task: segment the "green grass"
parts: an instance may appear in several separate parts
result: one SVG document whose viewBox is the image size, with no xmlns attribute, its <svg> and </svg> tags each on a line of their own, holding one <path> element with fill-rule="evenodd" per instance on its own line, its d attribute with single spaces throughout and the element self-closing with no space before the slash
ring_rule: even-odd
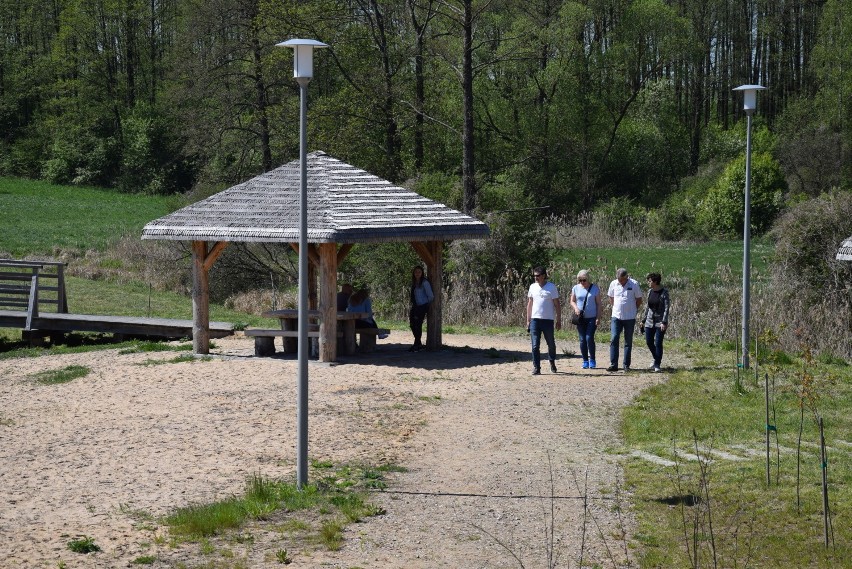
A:
<svg viewBox="0 0 852 569">
<path fill-rule="evenodd" d="M 367 517 L 386 513 L 366 500 L 365 489 L 373 487 L 370 483 L 382 478 L 379 470 L 374 468 L 344 466 L 337 468 L 331 466 L 323 469 L 326 476 L 313 485 L 308 485 L 300 490 L 292 483 L 253 476 L 247 482 L 244 494 L 208 504 L 200 504 L 178 509 L 164 519 L 173 536 L 192 541 L 199 541 L 242 529 L 250 520 L 268 520 L 277 513 L 285 512 L 291 518 L 280 527 L 299 532 L 307 531 L 314 527 L 310 521 L 293 517 L 300 512 L 309 512 L 309 520 L 319 516 L 319 526 L 313 535 L 313 539 L 331 549 L 339 548 L 342 542 L 342 531 L 346 524 L 358 522 Z"/>
<path fill-rule="evenodd" d="M 683 352 L 694 353 L 703 365 L 674 373 L 667 382 L 644 391 L 624 413 L 622 428 L 628 451 L 638 449 L 675 461 L 675 451 L 696 453 L 693 431 L 701 449 L 710 447 L 747 458 L 738 462 L 714 457 L 707 476 L 718 567 L 746 566 L 747 550 L 751 549 L 750 567 L 824 567 L 847 566 L 843 560 L 852 558 L 852 445 L 852 418 L 847 411 L 852 405 L 852 371 L 849 366 L 810 361 L 786 354 L 773 358 L 778 364 L 762 368 L 760 384 L 751 375 L 743 378 L 741 391 L 734 389 L 734 371 L 729 351 L 683 344 Z M 690 567 L 686 552 L 687 543 L 694 548 L 691 526 L 700 507 L 679 504 L 679 497 L 701 494 L 698 463 L 679 458 L 680 478 L 674 468 L 655 465 L 634 457 L 626 462 L 626 482 L 632 493 L 639 524 L 637 535 L 642 567 Z M 796 449 L 799 424 L 799 390 L 806 383 L 817 396 L 815 406 L 826 427 L 830 503 L 833 514 L 835 548 L 825 550 L 822 541 L 821 471 L 817 445 L 819 433 L 810 409 L 805 415 L 800 482 L 801 510 L 796 507 L 796 452 L 782 452 L 778 468 L 773 443 L 771 485 L 766 487 L 764 446 L 765 416 L 763 373 L 774 377 L 774 413 L 769 421 L 776 426 L 781 447 Z M 709 532 L 707 528 L 699 531 L 702 566 L 713 566 Z M 749 457 L 739 445 L 755 450 L 758 455 Z"/>
<path fill-rule="evenodd" d="M 49 385 L 64 384 L 78 378 L 84 377 L 90 373 L 90 368 L 78 365 L 71 365 L 63 368 L 43 371 L 32 375 L 40 384 Z"/>
<path fill-rule="evenodd" d="M 101 551 L 101 548 L 95 543 L 93 538 L 86 536 L 84 536 L 70 541 L 67 545 L 72 552 L 84 554 Z"/>
<path fill-rule="evenodd" d="M 145 223 L 167 214 L 180 204 L 180 198 L 126 194 L 115 191 L 85 187 L 61 186 L 39 181 L 7 178 L 0 178 L 0 209 L 3 213 L 3 221 L 0 225 L 0 251 L 16 257 L 32 254 L 50 254 L 56 249 L 84 251 L 93 248 L 100 251 L 126 234 L 139 235 Z"/>
<path fill-rule="evenodd" d="M 19 341 L 5 342 L 0 336 L 0 360 L 24 357 L 38 357 L 50 355 L 58 355 L 84 353 L 109 349 L 118 349 L 120 354 L 161 351 L 189 351 L 193 348 L 190 343 L 175 345 L 159 342 L 131 340 L 133 341 L 114 342 L 112 337 L 98 334 L 69 334 L 66 338 L 67 344 L 52 346 L 44 348 L 34 348 L 26 347 Z"/>
<path fill-rule="evenodd" d="M 67 281 L 69 312 L 89 314 L 106 314 L 126 316 L 146 316 L 192 320 L 192 301 L 190 297 L 176 293 L 152 290 L 147 284 L 137 281 L 122 283 L 106 281 L 94 281 L 80 278 L 70 277 Z M 210 303 L 210 321 L 245 322 L 252 326 L 278 326 L 278 321 L 227 309 L 220 305 Z"/>
<path fill-rule="evenodd" d="M 664 285 L 669 286 L 687 282 L 695 285 L 712 283 L 717 277 L 717 267 L 730 267 L 731 278 L 741 282 L 742 276 L 743 250 L 741 241 L 713 241 L 705 243 L 668 243 L 659 246 L 623 247 L 607 247 L 577 250 L 560 250 L 554 256 L 554 277 L 572 283 L 580 267 L 590 270 L 592 277 L 605 291 L 617 268 L 624 267 L 644 286 L 644 276 L 651 271 L 661 272 Z M 768 276 L 767 268 L 774 250 L 773 244 L 767 239 L 752 240 L 751 262 L 752 268 L 752 279 L 756 282 Z M 568 274 L 560 274 L 559 263 L 567 265 Z"/>
</svg>

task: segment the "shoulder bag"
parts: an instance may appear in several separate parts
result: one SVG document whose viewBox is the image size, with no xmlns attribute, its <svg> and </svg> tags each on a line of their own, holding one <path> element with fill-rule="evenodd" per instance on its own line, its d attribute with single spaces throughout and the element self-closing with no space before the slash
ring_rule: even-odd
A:
<svg viewBox="0 0 852 569">
<path fill-rule="evenodd" d="M 588 289 L 587 294 L 584 298 L 583 306 L 579 314 L 572 311 L 570 319 L 572 325 L 578 326 L 580 322 L 584 317 L 585 307 L 589 297 L 591 294 L 594 283 L 592 283 Z"/>
</svg>

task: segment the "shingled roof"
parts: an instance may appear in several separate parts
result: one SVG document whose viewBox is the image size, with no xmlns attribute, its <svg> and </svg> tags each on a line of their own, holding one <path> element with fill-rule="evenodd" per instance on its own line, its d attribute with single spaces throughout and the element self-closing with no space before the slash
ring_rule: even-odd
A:
<svg viewBox="0 0 852 569">
<path fill-rule="evenodd" d="M 852 261 L 852 235 L 850 237 L 844 240 L 839 249 L 836 256 L 836 260 L 841 260 Z"/>
<path fill-rule="evenodd" d="M 406 241 L 440 241 L 488 237 L 488 227 L 481 221 L 338 160 L 320 151 L 308 154 L 308 243 L 348 243 Z M 148 223 L 143 230 L 142 239 L 249 242 L 299 242 L 299 204 L 300 166 L 296 160 Z"/>
</svg>

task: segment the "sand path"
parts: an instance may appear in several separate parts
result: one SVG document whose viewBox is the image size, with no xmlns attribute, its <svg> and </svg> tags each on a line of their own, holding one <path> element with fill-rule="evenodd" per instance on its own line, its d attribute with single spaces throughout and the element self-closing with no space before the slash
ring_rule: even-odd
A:
<svg viewBox="0 0 852 569">
<path fill-rule="evenodd" d="M 580 370 L 580 358 L 561 356 L 558 373 L 530 377 L 527 337 L 445 335 L 442 351 L 408 354 L 406 333 L 395 331 L 374 355 L 348 358 L 335 365 L 310 363 L 310 457 L 340 464 L 397 464 L 407 471 L 389 475 L 389 489 L 373 497 L 388 513 L 347 527 L 341 551 L 288 545 L 285 536 L 260 523 L 248 529 L 253 538 L 245 543 L 219 540 L 206 552 L 194 544 L 170 547 L 155 519 L 175 508 L 240 493 L 249 474 L 288 478 L 295 469 L 295 360 L 284 358 L 254 358 L 252 340 L 239 337 L 217 340 L 213 358 L 206 361 L 152 364 L 174 359 L 175 353 L 124 354 L 114 351 L 0 361 L 0 567 L 125 567 L 142 555 L 156 556 L 155 567 L 279 567 L 274 552 L 287 547 L 295 567 L 519 567 L 515 555 L 528 567 L 548 567 L 547 527 L 552 526 L 559 567 L 577 566 L 582 542 L 584 561 L 617 567 L 627 563 L 621 533 L 632 529 L 629 508 L 616 508 L 619 481 L 617 424 L 619 411 L 642 389 L 665 375 Z M 32 373 L 81 364 L 92 368 L 90 375 L 63 385 L 39 385 Z M 81 535 L 91 536 L 103 551 L 85 556 L 68 551 L 67 541 Z M 646 348 L 634 345 L 634 368 L 650 364 Z M 559 350 L 577 351 L 576 342 L 562 342 Z M 599 340 L 599 362 L 607 347 Z M 589 511 L 584 515 L 584 495 L 588 496 Z"/>
</svg>

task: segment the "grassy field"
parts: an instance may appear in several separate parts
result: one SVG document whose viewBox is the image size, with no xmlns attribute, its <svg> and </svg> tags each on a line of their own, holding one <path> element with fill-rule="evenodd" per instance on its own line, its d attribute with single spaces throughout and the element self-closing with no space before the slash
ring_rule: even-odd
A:
<svg viewBox="0 0 852 569">
<path fill-rule="evenodd" d="M 624 267 L 644 285 L 644 276 L 651 271 L 662 273 L 665 285 L 676 288 L 687 282 L 696 285 L 708 284 L 727 274 L 738 282 L 742 280 L 742 266 L 743 254 L 742 241 L 713 241 L 704 243 L 668 243 L 663 245 L 635 247 L 605 247 L 573 250 L 569 249 L 559 251 L 554 255 L 555 269 L 573 276 L 581 269 L 588 269 L 599 283 L 604 283 L 603 289 L 613 279 L 617 268 Z M 758 283 L 767 275 L 767 267 L 773 253 L 773 244 L 766 238 L 752 241 L 751 261 L 753 282 Z"/>
<path fill-rule="evenodd" d="M 32 254 L 50 254 L 57 250 L 71 250 L 102 249 L 127 234 L 139 235 L 143 226 L 148 222 L 168 213 L 181 202 L 178 198 L 125 194 L 114 191 L 93 188 L 55 185 L 44 182 L 0 177 L 0 209 L 3 219 L 0 225 L 0 252 L 16 257 Z"/>
<path fill-rule="evenodd" d="M 852 551 L 852 418 L 847 411 L 852 404 L 852 368 L 843 362 L 818 362 L 782 353 L 764 352 L 759 383 L 752 374 L 742 377 L 738 389 L 732 353 L 704 345 L 678 343 L 677 350 L 695 358 L 692 367 L 674 372 L 667 382 L 645 391 L 623 415 L 626 454 L 638 450 L 675 462 L 678 466 L 662 466 L 641 458 L 629 458 L 626 463 L 626 483 L 633 495 L 639 526 L 641 567 L 849 567 Z M 827 468 L 833 532 L 831 548 L 824 548 L 819 440 L 816 416 L 823 417 L 828 455 Z M 776 428 L 771 445 L 770 485 L 766 485 L 764 374 L 771 378 L 770 424 Z M 688 454 L 703 457 L 701 462 L 689 458 Z"/>
</svg>

